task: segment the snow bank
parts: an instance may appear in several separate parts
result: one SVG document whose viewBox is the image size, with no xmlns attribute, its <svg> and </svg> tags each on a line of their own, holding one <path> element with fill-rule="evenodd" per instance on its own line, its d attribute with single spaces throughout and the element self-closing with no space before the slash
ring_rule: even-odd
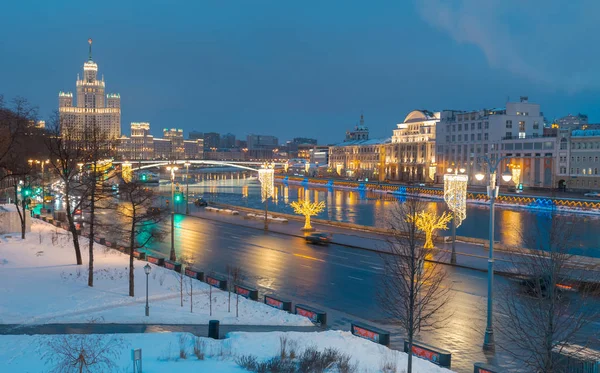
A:
<svg viewBox="0 0 600 373">
<path fill-rule="evenodd" d="M 358 372 L 380 372 L 384 363 L 395 361 L 399 372 L 404 371 L 407 355 L 353 336 L 347 332 L 328 331 L 315 333 L 280 332 L 264 333 L 232 333 L 228 339 L 223 340 L 199 339 L 204 342 L 206 357 L 200 362 L 193 353 L 193 336 L 185 333 L 125 334 L 118 335 L 123 339 L 122 353 L 118 359 L 114 359 L 119 371 L 130 371 L 132 366 L 130 352 L 132 348 L 142 348 L 142 367 L 145 373 L 164 372 L 187 372 L 191 371 L 206 372 L 237 373 L 246 371 L 236 365 L 234 357 L 251 354 L 262 360 L 278 355 L 280 346 L 279 337 L 286 334 L 289 340 L 298 341 L 298 355 L 308 346 L 314 346 L 321 350 L 327 347 L 333 347 L 352 357 L 351 362 L 358 363 Z M 56 342 L 57 336 L 0 336 L 0 372 L 36 372 L 45 371 L 53 367 L 44 363 L 44 356 L 50 352 L 48 345 Z M 441 373 L 452 372 L 420 359 L 413 358 L 413 373 Z M 179 359 L 179 342 L 182 335 L 185 339 L 184 344 L 188 359 Z M 108 335 L 103 338 L 112 338 Z"/>
<path fill-rule="evenodd" d="M 231 312 L 228 312 L 228 293 L 212 288 L 212 317 L 209 313 L 209 285 L 193 279 L 193 314 L 190 310 L 190 297 L 184 289 L 184 305 L 180 307 L 179 278 L 175 272 L 151 264 L 152 271 L 149 277 L 150 317 L 144 315 L 146 276 L 143 270 L 144 262 L 134 261 L 136 297 L 128 297 L 128 269 L 129 257 L 115 250 L 108 249 L 101 245 L 95 244 L 94 268 L 95 272 L 93 289 L 87 286 L 87 238 L 80 237 L 84 266 L 75 265 L 75 256 L 70 234 L 49 224 L 34 219 L 32 230 L 24 241 L 15 236 L 0 236 L 0 283 L 4 284 L 0 289 L 0 324 L 20 323 L 29 324 L 83 322 L 93 320 L 106 323 L 183 323 L 206 324 L 212 319 L 217 319 L 223 324 L 286 325 L 312 325 L 308 319 L 272 308 L 264 304 L 239 297 L 239 317 L 235 317 L 235 295 L 231 297 Z M 189 278 L 184 279 L 189 290 Z"/>
</svg>

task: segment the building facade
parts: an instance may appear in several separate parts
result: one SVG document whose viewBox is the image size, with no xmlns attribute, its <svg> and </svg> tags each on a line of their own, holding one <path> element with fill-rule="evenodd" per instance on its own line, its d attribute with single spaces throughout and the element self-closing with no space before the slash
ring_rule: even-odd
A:
<svg viewBox="0 0 600 373">
<path fill-rule="evenodd" d="M 397 124 L 397 128 L 393 132 L 391 143 L 386 147 L 385 160 L 385 174 L 387 179 L 392 180 L 430 182 L 435 181 L 436 159 L 435 151 L 436 131 L 436 126 L 440 119 L 440 112 L 435 113 L 425 110 L 414 110 L 407 115 L 402 123 Z"/>
<path fill-rule="evenodd" d="M 385 155 L 387 146 L 391 143 L 391 139 L 373 139 L 371 140 L 360 140 L 346 141 L 329 147 L 328 162 L 329 168 L 341 176 L 357 179 L 365 179 L 383 181 L 385 178 Z"/>
<path fill-rule="evenodd" d="M 71 139 L 84 139 L 94 126 L 109 140 L 118 139 L 121 134 L 121 111 L 119 94 L 105 94 L 105 85 L 104 78 L 98 80 L 98 66 L 92 59 L 91 46 L 93 41 L 89 38 L 89 57 L 83 67 L 83 78 L 76 81 L 76 103 L 73 102 L 73 94 L 69 92 L 59 92 L 59 111 L 61 131 L 61 136 L 67 136 Z"/>
<path fill-rule="evenodd" d="M 561 131 L 558 140 L 558 166 L 556 172 L 556 177 L 557 181 L 556 186 L 560 189 L 565 189 L 585 191 L 592 190 L 600 190 L 600 130 L 577 130 L 571 131 L 566 129 Z"/>
<path fill-rule="evenodd" d="M 484 157 L 494 158 L 501 156 L 500 144 L 505 140 L 534 138 L 543 137 L 544 133 L 543 123 L 544 119 L 539 104 L 529 103 L 527 97 L 521 97 L 520 101 L 507 103 L 505 108 L 493 109 L 485 109 L 474 111 L 462 111 L 446 110 L 441 112 L 439 123 L 436 127 L 436 153 L 437 175 L 443 175 L 448 168 L 464 168 L 469 176 L 469 183 L 477 183 L 473 175 L 484 165 Z M 486 181 L 478 182 L 483 185 Z"/>
</svg>

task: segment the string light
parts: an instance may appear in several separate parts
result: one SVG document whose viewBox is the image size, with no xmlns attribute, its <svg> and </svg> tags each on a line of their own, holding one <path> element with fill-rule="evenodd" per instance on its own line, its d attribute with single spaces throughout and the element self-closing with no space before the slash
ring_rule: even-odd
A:
<svg viewBox="0 0 600 373">
<path fill-rule="evenodd" d="M 263 202 L 269 198 L 273 197 L 274 193 L 274 173 L 273 164 L 265 163 L 258 171 L 258 177 L 261 184 L 261 197 Z"/>
<path fill-rule="evenodd" d="M 456 228 L 460 226 L 462 222 L 466 217 L 466 202 L 467 190 L 468 176 L 463 174 L 444 174 L 444 199 L 450 210 L 454 212 L 455 216 L 455 220 Z"/>
<path fill-rule="evenodd" d="M 452 215 L 448 214 L 445 212 L 439 217 L 436 212 L 428 212 L 424 210 L 415 215 L 408 215 L 406 219 L 407 223 L 412 223 L 414 221 L 416 228 L 424 232 L 426 237 L 423 249 L 434 249 L 433 238 L 433 234 L 437 228 L 438 229 L 448 230 L 447 223 L 452 219 Z"/>
</svg>

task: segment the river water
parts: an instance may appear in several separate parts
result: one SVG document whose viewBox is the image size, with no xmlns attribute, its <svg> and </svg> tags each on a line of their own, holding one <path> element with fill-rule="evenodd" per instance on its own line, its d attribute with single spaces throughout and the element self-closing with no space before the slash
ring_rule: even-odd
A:
<svg viewBox="0 0 600 373">
<path fill-rule="evenodd" d="M 290 184 L 276 183 L 275 197 L 269 203 L 269 211 L 293 214 L 293 210 L 289 204 L 301 198 L 307 198 L 313 201 L 324 201 L 327 208 L 316 217 L 321 219 L 339 221 L 375 227 L 389 227 L 395 210 L 405 200 L 400 196 L 375 192 L 367 192 Z M 531 242 L 526 240 L 529 232 L 538 231 L 540 227 L 548 228 L 553 217 L 550 213 L 528 209 L 503 207 L 497 204 L 495 215 L 495 239 L 507 245 L 523 245 L 531 247 Z M 195 185 L 190 185 L 190 195 L 203 196 L 205 200 L 259 209 L 265 208 L 260 196 L 260 184 L 255 180 L 244 180 L 231 179 L 203 181 Z M 565 224 L 562 229 L 569 231 L 572 236 L 571 242 L 572 254 L 600 257 L 600 216 L 557 213 L 553 218 Z M 457 229 L 457 235 L 485 239 L 489 238 L 489 208 L 485 205 L 468 204 L 467 209 L 467 217 Z M 427 200 L 426 209 L 441 213 L 447 210 L 446 204 L 442 201 Z M 160 186 L 161 192 L 170 193 L 170 184 Z M 450 230 L 437 232 L 440 236 L 451 235 Z"/>
</svg>

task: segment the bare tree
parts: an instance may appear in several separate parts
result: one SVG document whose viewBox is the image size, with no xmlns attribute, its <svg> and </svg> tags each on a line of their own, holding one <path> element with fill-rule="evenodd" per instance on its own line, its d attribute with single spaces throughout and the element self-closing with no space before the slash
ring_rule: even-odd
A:
<svg viewBox="0 0 600 373">
<path fill-rule="evenodd" d="M 190 267 L 194 264 L 195 260 L 194 256 L 190 254 L 191 255 L 185 255 L 180 258 L 180 262 L 182 263 L 182 268 L 181 273 L 184 277 L 186 268 Z M 193 313 L 193 282 L 197 280 L 196 279 L 191 277 L 188 277 L 189 285 L 189 290 L 186 289 L 187 294 L 190 296 L 190 312 Z M 182 285 L 183 287 L 183 283 L 182 281 Z"/>
<path fill-rule="evenodd" d="M 88 247 L 88 286 L 93 287 L 94 255 L 94 242 L 98 221 L 96 218 L 96 209 L 101 202 L 111 195 L 105 192 L 109 177 L 105 173 L 103 161 L 110 155 L 111 143 L 105 133 L 102 133 L 94 118 L 94 122 L 85 128 L 83 146 L 86 152 L 85 157 L 85 163 L 89 169 L 82 175 L 83 193 L 82 199 L 85 198 L 85 202 L 82 202 L 82 209 L 90 210 L 84 221 L 88 227 L 89 238 Z M 114 172 L 110 178 L 117 179 L 116 175 Z"/>
<path fill-rule="evenodd" d="M 50 154 L 50 164 L 55 173 L 63 184 L 63 198 L 65 206 L 65 212 L 69 229 L 72 236 L 77 265 L 82 265 L 82 259 L 75 218 L 76 211 L 81 208 L 87 194 L 86 184 L 82 182 L 82 167 L 87 159 L 87 151 L 82 140 L 78 137 L 76 132 L 69 130 L 67 123 L 61 123 L 61 118 L 57 112 L 52 116 L 49 134 L 46 141 L 46 146 Z"/>
<path fill-rule="evenodd" d="M 50 348 L 50 353 L 44 356 L 46 364 L 54 366 L 51 372 L 62 373 L 88 373 L 113 371 L 118 367 L 116 363 L 123 349 L 124 342 L 122 338 L 114 335 L 96 335 L 74 334 L 53 337 L 51 341 L 46 345 Z"/>
<path fill-rule="evenodd" d="M 245 279 L 245 273 L 241 266 L 227 266 L 229 279 L 228 284 L 229 290 L 233 289 L 235 291 L 236 284 L 241 284 Z M 236 319 L 239 315 L 239 293 L 236 292 Z"/>
<path fill-rule="evenodd" d="M 35 174 L 32 170 L 32 164 L 27 160 L 31 156 L 38 152 L 32 147 L 33 143 L 28 138 L 28 130 L 36 120 L 37 109 L 33 107 L 23 98 L 17 98 L 13 100 L 13 107 L 9 109 L 3 106 L 3 99 L 0 95 L 0 167 L 2 180 L 7 181 L 12 188 L 15 206 L 20 219 L 22 239 L 25 239 L 26 225 L 26 216 L 25 211 L 29 204 L 32 196 L 32 182 Z M 21 198 L 19 198 L 19 189 L 21 189 Z"/>
<path fill-rule="evenodd" d="M 498 289 L 499 301 L 497 305 L 501 317 L 496 318 L 499 325 L 498 331 L 504 338 L 497 344 L 532 371 L 550 373 L 567 371 L 566 361 L 559 356 L 562 351 L 582 349 L 598 338 L 597 328 L 593 326 L 599 319 L 600 304 L 592 295 L 596 288 L 586 285 L 600 283 L 600 276 L 597 271 L 585 270 L 575 265 L 573 256 L 570 252 L 573 241 L 571 218 L 564 216 L 559 216 L 552 213 L 545 218 L 541 217 L 536 226 L 521 233 L 522 241 L 527 249 L 515 248 L 510 258 L 512 265 L 519 276 Z M 577 288 L 577 293 L 569 291 Z"/>
<path fill-rule="evenodd" d="M 134 251 L 145 246 L 153 240 L 159 240 L 164 236 L 164 232 L 158 227 L 158 223 L 165 217 L 165 212 L 152 206 L 156 198 L 156 194 L 143 183 L 137 180 L 132 181 L 123 183 L 120 188 L 115 210 L 118 216 L 125 220 L 125 227 L 122 231 L 129 243 L 129 296 L 134 296 Z"/>
<path fill-rule="evenodd" d="M 414 338 L 422 331 L 434 330 L 443 327 L 452 314 L 439 312 L 448 304 L 451 287 L 445 283 L 446 277 L 445 269 L 440 265 L 425 260 L 432 257 L 431 249 L 424 249 L 422 240 L 423 234 L 419 233 L 417 219 L 420 212 L 427 206 L 415 196 L 409 196 L 404 204 L 399 205 L 392 215 L 389 225 L 395 233 L 388 241 L 389 254 L 382 254 L 384 266 L 384 273 L 383 282 L 378 295 L 383 308 L 391 318 L 403 328 L 407 336 L 409 351 L 412 351 Z M 412 373 L 412 353 L 408 353 L 407 372 Z"/>
</svg>

